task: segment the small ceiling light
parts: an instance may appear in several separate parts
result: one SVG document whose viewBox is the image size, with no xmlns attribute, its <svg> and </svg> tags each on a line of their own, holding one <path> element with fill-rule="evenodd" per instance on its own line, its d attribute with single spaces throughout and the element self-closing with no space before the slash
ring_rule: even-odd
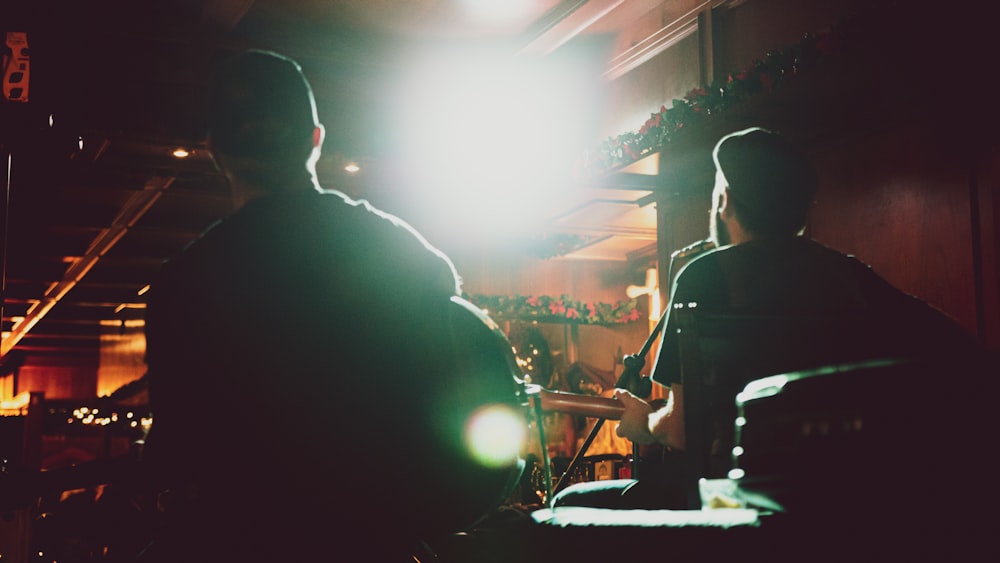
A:
<svg viewBox="0 0 1000 563">
<path fill-rule="evenodd" d="M 81 151 L 84 149 L 84 138 L 81 136 L 79 136 L 78 139 L 78 146 Z"/>
<path fill-rule="evenodd" d="M 344 170 L 349 173 L 352 174 L 356 173 L 360 171 L 360 167 L 357 163 L 351 162 L 344 166 Z"/>
<path fill-rule="evenodd" d="M 189 150 L 182 147 L 178 147 L 173 150 L 171 154 L 176 158 L 181 159 L 186 158 L 194 152 Z"/>
<path fill-rule="evenodd" d="M 137 295 L 141 296 L 148 292 L 150 288 L 150 287 L 149 283 L 138 290 Z"/>
</svg>

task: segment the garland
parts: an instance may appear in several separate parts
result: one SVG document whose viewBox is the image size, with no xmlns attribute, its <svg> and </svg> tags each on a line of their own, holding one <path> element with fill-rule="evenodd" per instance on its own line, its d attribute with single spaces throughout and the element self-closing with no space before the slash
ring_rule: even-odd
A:
<svg viewBox="0 0 1000 563">
<path fill-rule="evenodd" d="M 495 321 L 515 320 L 554 323 L 596 325 L 611 325 L 631 323 L 642 319 L 642 314 L 637 307 L 637 299 L 622 301 L 614 304 L 573 300 L 564 294 L 558 297 L 544 296 L 501 296 L 476 295 L 466 297 L 472 303 L 485 311 Z"/>
<path fill-rule="evenodd" d="M 670 108 L 663 106 L 646 121 L 637 131 L 624 133 L 604 141 L 598 149 L 590 151 L 583 158 L 583 172 L 590 174 L 603 172 L 626 165 L 667 146 L 682 129 L 689 128 L 715 116 L 761 92 L 769 92 L 784 82 L 818 66 L 828 57 L 842 51 L 847 30 L 845 24 L 838 24 L 827 31 L 805 35 L 800 43 L 768 53 L 764 59 L 757 59 L 740 71 L 729 73 L 724 80 L 693 89 L 681 99 L 674 99 Z"/>
</svg>

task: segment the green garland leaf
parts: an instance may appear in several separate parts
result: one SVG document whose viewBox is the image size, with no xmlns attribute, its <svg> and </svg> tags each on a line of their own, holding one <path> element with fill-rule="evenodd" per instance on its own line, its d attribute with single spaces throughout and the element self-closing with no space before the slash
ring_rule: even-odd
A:
<svg viewBox="0 0 1000 563">
<path fill-rule="evenodd" d="M 636 131 L 623 133 L 605 140 L 595 149 L 585 154 L 581 168 L 584 173 L 597 174 L 629 164 L 647 155 L 665 148 L 680 130 L 694 126 L 717 115 L 759 93 L 770 91 L 790 79 L 823 63 L 825 59 L 842 51 L 848 26 L 842 23 L 818 34 L 806 34 L 798 44 L 767 53 L 765 57 L 754 61 L 741 70 L 728 74 L 724 80 L 693 89 L 681 99 L 674 99 L 670 108 L 663 106 Z"/>
</svg>

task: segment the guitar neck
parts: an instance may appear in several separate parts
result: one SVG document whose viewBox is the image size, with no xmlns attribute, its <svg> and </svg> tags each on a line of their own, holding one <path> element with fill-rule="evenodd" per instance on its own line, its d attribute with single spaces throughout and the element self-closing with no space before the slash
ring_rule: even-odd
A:
<svg viewBox="0 0 1000 563">
<path fill-rule="evenodd" d="M 537 385 L 531 384 L 525 386 L 529 397 L 536 397 L 540 402 L 541 410 L 548 412 L 554 412 L 615 420 L 620 420 L 623 410 L 621 403 L 616 399 L 605 397 L 586 395 L 544 389 Z"/>
</svg>

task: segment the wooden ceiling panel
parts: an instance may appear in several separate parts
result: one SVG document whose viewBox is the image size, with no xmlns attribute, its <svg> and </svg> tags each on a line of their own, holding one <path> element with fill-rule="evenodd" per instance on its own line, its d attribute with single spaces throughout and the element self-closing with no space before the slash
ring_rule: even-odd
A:
<svg viewBox="0 0 1000 563">
<path fill-rule="evenodd" d="M 340 171 L 349 147 L 377 148 L 381 141 L 370 106 L 365 106 L 401 46 L 423 41 L 504 40 L 523 47 L 541 38 L 555 45 L 597 24 L 559 26 L 588 3 L 596 12 L 650 4 L 609 0 L 533 2 L 531 11 L 501 24 L 474 22 L 453 3 L 434 1 L 349 0 L 288 2 L 276 0 L 175 0 L 168 2 L 35 0 L 16 2 L 0 0 L 3 30 L 27 31 L 31 52 L 31 100 L 24 105 L 0 100 L 0 149 L 11 158 L 4 280 L 3 328 L 41 302 L 48 307 L 27 332 L 5 342 L 2 350 L 58 358 L 96 352 L 101 321 L 141 320 L 143 298 L 136 294 L 158 267 L 231 209 L 225 182 L 205 150 L 202 96 L 212 62 L 224 51 L 239 47 L 266 47 L 297 57 L 315 77 L 314 85 L 324 119 L 330 126 L 321 180 L 363 198 L 365 183 Z M 629 203 L 588 209 L 574 218 L 564 216 L 557 227 L 592 233 L 594 243 L 571 256 L 583 259 L 621 259 L 650 245 L 649 207 Z M 177 145 L 196 149 L 193 157 L 181 160 L 169 154 Z M 574 201 L 550 213 L 556 217 L 582 202 Z M 641 198 L 639 191 L 611 197 Z M 135 305 L 116 313 L 120 303 Z"/>
</svg>

